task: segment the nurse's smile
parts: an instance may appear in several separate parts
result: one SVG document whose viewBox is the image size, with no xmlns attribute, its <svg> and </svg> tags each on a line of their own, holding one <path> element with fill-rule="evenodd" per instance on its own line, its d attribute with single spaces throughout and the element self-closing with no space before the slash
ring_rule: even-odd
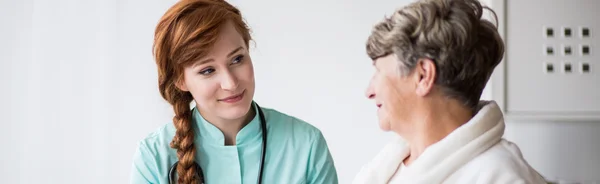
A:
<svg viewBox="0 0 600 184">
<path fill-rule="evenodd" d="M 241 94 L 234 95 L 221 99 L 217 100 L 219 101 L 227 103 L 235 103 L 240 101 L 244 98 L 245 90 L 240 93 Z"/>
</svg>

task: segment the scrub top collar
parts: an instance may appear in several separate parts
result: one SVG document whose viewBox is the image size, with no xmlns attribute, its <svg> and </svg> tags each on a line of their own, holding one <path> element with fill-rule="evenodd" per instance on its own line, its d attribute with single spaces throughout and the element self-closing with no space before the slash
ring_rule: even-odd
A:
<svg viewBox="0 0 600 184">
<path fill-rule="evenodd" d="M 195 106 L 193 110 L 192 109 L 193 116 L 192 120 L 196 126 L 194 126 L 196 134 L 196 140 L 200 139 L 201 143 L 206 144 L 210 144 L 222 146 L 225 146 L 225 142 L 223 133 L 215 126 L 202 117 Z M 251 107 L 256 111 L 255 115 L 251 121 L 239 131 L 236 137 L 236 146 L 242 145 L 246 143 L 253 142 L 261 139 L 262 135 L 262 131 L 260 127 L 260 122 L 257 108 L 255 103 L 253 102 Z"/>
</svg>

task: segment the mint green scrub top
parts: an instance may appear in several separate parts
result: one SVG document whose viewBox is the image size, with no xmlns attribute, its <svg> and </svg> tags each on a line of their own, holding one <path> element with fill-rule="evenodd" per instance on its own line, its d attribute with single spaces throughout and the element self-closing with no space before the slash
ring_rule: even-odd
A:
<svg viewBox="0 0 600 184">
<path fill-rule="evenodd" d="M 337 184 L 338 180 L 336 170 L 325 139 L 319 129 L 299 119 L 268 108 L 261 108 L 265 116 L 268 135 L 263 178 L 263 184 Z M 251 122 L 241 129 L 236 136 L 236 145 L 225 146 L 224 136 L 221 131 L 202 117 L 195 107 L 192 116 L 195 131 L 196 161 L 203 168 L 206 184 L 257 184 L 261 161 L 262 139 L 262 134 L 258 112 Z M 167 184 L 169 168 L 177 161 L 176 150 L 169 147 L 176 130 L 173 124 L 169 123 L 163 126 L 140 141 L 134 157 L 130 183 L 135 184 Z"/>
</svg>

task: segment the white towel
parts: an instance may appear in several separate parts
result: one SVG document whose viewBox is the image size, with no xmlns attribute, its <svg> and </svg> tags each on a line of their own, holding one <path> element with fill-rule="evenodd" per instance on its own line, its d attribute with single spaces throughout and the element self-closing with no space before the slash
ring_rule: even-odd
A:
<svg viewBox="0 0 600 184">
<path fill-rule="evenodd" d="M 481 101 L 479 110 L 472 119 L 455 130 L 443 139 L 438 142 L 427 147 L 421 155 L 408 167 L 402 171 L 402 177 L 395 179 L 395 183 L 427 184 L 452 183 L 544 183 L 543 179 L 523 158 L 517 146 L 512 143 L 502 139 L 505 127 L 501 110 L 494 101 Z M 409 153 L 409 146 L 402 138 L 397 138 L 386 145 L 372 161 L 364 166 L 354 180 L 353 184 L 386 184 L 394 174 L 399 166 Z"/>
</svg>

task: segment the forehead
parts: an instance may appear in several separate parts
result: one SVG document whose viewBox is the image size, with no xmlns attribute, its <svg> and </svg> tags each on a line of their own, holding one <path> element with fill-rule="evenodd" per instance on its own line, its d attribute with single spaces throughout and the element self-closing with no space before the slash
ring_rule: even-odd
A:
<svg viewBox="0 0 600 184">
<path fill-rule="evenodd" d="M 231 48 L 232 50 L 241 46 L 246 49 L 246 46 L 242 36 L 238 32 L 234 25 L 231 21 L 227 21 L 222 27 L 219 33 L 219 37 L 213 48 L 212 53 L 217 52 L 229 52 Z"/>
</svg>

